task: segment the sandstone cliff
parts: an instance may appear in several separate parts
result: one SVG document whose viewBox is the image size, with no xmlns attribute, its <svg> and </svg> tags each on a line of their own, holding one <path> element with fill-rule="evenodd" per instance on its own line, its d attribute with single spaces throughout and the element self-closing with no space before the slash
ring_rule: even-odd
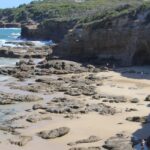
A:
<svg viewBox="0 0 150 150">
<path fill-rule="evenodd" d="M 69 59 L 76 59 L 89 61 L 91 60 L 96 63 L 109 63 L 119 65 L 145 65 L 150 64 L 150 9 L 142 8 L 137 8 L 137 9 L 128 13 L 113 17 L 109 17 L 105 19 L 96 20 L 90 23 L 78 25 L 74 30 L 70 32 L 66 35 L 64 39 L 55 49 L 53 55 L 57 55 Z"/>
</svg>

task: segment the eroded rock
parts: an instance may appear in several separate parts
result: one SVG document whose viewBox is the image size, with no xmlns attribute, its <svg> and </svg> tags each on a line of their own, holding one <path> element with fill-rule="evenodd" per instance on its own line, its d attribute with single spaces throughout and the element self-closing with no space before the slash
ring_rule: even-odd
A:
<svg viewBox="0 0 150 150">
<path fill-rule="evenodd" d="M 46 131 L 42 131 L 38 133 L 38 137 L 39 136 L 44 139 L 52 139 L 56 138 L 61 137 L 69 133 L 70 129 L 67 127 L 60 127 L 62 128 L 53 129 L 55 130 Z"/>
</svg>

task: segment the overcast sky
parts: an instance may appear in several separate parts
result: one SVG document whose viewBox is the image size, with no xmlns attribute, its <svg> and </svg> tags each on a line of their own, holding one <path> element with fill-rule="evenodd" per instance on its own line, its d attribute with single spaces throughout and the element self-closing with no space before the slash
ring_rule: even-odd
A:
<svg viewBox="0 0 150 150">
<path fill-rule="evenodd" d="M 21 4 L 28 3 L 32 1 L 33 0 L 0 0 L 0 8 L 7 8 L 19 6 Z"/>
</svg>

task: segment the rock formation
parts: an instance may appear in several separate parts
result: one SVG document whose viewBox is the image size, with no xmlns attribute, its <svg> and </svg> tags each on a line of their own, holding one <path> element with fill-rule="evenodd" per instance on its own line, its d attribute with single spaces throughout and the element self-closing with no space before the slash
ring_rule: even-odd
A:
<svg viewBox="0 0 150 150">
<path fill-rule="evenodd" d="M 38 24 L 36 25 L 26 25 L 22 26 L 21 36 L 22 38 L 26 38 L 30 40 L 51 40 L 51 39 L 56 42 L 58 42 L 63 39 L 65 34 L 67 34 L 68 30 L 72 28 L 75 25 L 76 21 L 72 20 L 68 21 L 56 20 L 48 20 L 39 25 Z"/>
<path fill-rule="evenodd" d="M 144 65 L 150 64 L 150 37 L 149 39 L 150 31 L 150 10 L 141 8 L 137 8 L 136 10 L 118 16 L 112 17 L 108 17 L 105 19 L 99 19 L 87 24 L 83 24 L 79 25 L 66 35 L 63 41 L 55 48 L 54 55 L 59 55 L 60 57 L 64 57 L 69 59 L 73 59 L 73 58 L 81 60 L 92 60 L 98 63 L 109 63 L 119 65 Z"/>
</svg>

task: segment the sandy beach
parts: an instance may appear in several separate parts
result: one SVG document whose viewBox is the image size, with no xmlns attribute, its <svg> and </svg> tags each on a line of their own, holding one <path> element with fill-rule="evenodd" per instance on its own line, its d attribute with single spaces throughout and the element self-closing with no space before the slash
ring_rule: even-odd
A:
<svg viewBox="0 0 150 150">
<path fill-rule="evenodd" d="M 150 74 L 149 67 L 131 67 L 127 68 L 119 68 L 114 71 L 104 71 L 96 73 L 85 72 L 85 73 L 61 75 L 53 75 L 52 80 L 54 77 L 59 78 L 69 78 L 73 76 L 76 77 L 80 76 L 80 79 L 83 79 L 93 73 L 95 80 L 91 85 L 96 87 L 95 89 L 97 94 L 117 97 L 124 97 L 126 101 L 120 102 L 109 101 L 109 98 L 94 98 L 92 93 L 90 96 L 83 95 L 73 96 L 67 95 L 62 92 L 53 92 L 53 94 L 44 93 L 44 89 L 39 92 L 27 92 L 24 88 L 16 89 L 17 85 L 20 85 L 20 82 L 15 79 L 1 82 L 2 89 L 9 88 L 8 92 L 13 93 L 17 90 L 24 94 L 31 94 L 43 96 L 44 100 L 43 101 L 26 103 L 26 102 L 0 106 L 1 110 L 1 114 L 5 114 L 3 117 L 3 122 L 5 125 L 7 120 L 15 118 L 10 125 L 15 127 L 15 131 L 18 133 L 10 133 L 10 132 L 1 130 L 0 133 L 1 134 L 0 139 L 1 143 L 0 145 L 0 149 L 11 150 L 32 150 L 34 149 L 39 150 L 43 148 L 43 146 L 45 150 L 68 150 L 73 147 L 100 147 L 103 149 L 102 147 L 107 139 L 119 133 L 124 133 L 130 136 L 135 136 L 141 139 L 147 138 L 149 136 L 149 132 L 144 128 L 148 129 L 149 125 L 148 123 L 143 126 L 141 122 L 128 121 L 127 118 L 136 116 L 141 117 L 149 115 L 149 109 L 148 104 L 150 103 L 143 100 L 149 95 L 150 83 L 149 76 Z M 101 103 L 109 106 L 115 109 L 115 114 L 106 113 L 102 114 L 92 111 L 84 114 L 76 112 L 77 113 L 50 113 L 42 109 L 33 110 L 33 105 L 38 104 L 43 105 L 47 105 L 51 106 L 51 100 L 57 98 L 66 97 L 70 99 L 83 101 L 85 105 L 91 105 Z M 36 134 L 40 132 L 52 130 L 61 127 L 67 127 L 71 130 L 66 136 L 59 137 L 52 139 L 43 139 Z M 100 139 L 96 142 L 87 143 L 85 142 L 69 146 L 68 143 L 73 142 L 90 137 L 91 136 L 96 136 Z M 9 141 L 20 141 L 20 135 L 33 137 L 32 139 L 23 146 L 18 146 L 18 144 L 13 144 Z M 35 117 L 38 116 L 51 117 L 51 119 L 40 119 L 34 122 L 28 122 L 27 119 L 31 115 Z M 20 87 L 25 87 L 27 85 L 36 85 L 33 78 L 22 81 L 22 86 Z M 135 102 L 131 102 L 131 100 L 136 98 L 138 100 Z M 51 79 L 51 75 L 46 77 Z M 36 80 L 40 77 L 36 76 Z"/>
</svg>

